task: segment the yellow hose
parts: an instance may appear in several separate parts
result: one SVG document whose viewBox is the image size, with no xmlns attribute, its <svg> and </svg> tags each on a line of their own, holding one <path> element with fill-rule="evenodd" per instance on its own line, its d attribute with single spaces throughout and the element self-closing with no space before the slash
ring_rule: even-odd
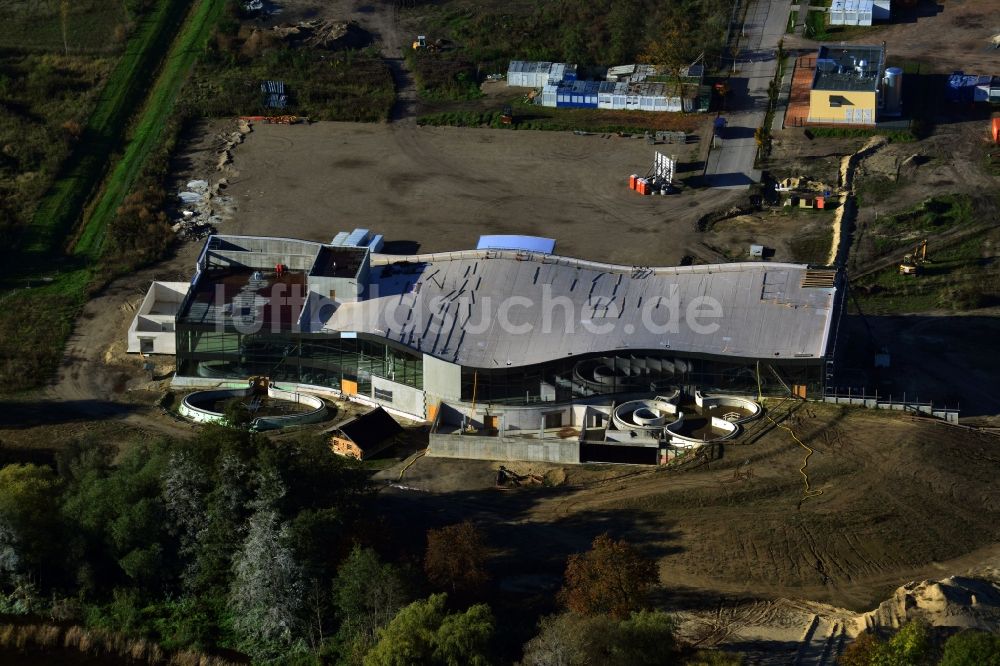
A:
<svg viewBox="0 0 1000 666">
<path fill-rule="evenodd" d="M 765 417 L 774 425 L 787 431 L 796 443 L 807 451 L 803 464 L 798 470 L 803 477 L 804 483 L 803 500 L 822 495 L 824 490 L 811 490 L 809 477 L 805 470 L 807 469 L 809 459 L 814 452 L 814 450 L 807 446 L 798 438 L 790 427 L 778 423 L 765 412 Z M 762 394 L 758 360 L 757 365 L 758 402 L 762 401 Z"/>
<path fill-rule="evenodd" d="M 794 441 L 800 446 L 807 451 L 803 464 L 799 469 L 800 474 L 803 476 L 804 484 L 803 499 L 819 496 L 823 494 L 824 490 L 811 490 L 809 476 L 805 471 L 808 465 L 809 459 L 814 452 L 814 450 L 807 446 L 798 438 L 790 427 L 780 424 L 775 421 L 767 414 L 767 419 L 776 426 L 789 432 Z"/>
<path fill-rule="evenodd" d="M 421 457 L 426 454 L 427 450 L 425 449 L 416 454 L 404 467 L 400 472 L 398 479 L 400 482 L 402 479 L 404 474 L 408 469 L 411 466 Z"/>
</svg>

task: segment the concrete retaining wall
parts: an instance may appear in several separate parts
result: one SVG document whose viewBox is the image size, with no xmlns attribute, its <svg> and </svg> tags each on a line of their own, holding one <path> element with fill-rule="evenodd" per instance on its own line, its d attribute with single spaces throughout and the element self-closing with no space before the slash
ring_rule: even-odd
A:
<svg viewBox="0 0 1000 666">
<path fill-rule="evenodd" d="M 447 435 L 431 434 L 427 455 L 434 457 L 511 461 L 545 462 L 575 464 L 580 462 L 580 446 L 576 439 L 558 440 L 536 440 L 520 437 L 494 437 L 474 435 L 451 434 Z"/>
<path fill-rule="evenodd" d="M 958 423 L 960 414 L 958 409 L 935 408 L 932 403 L 919 403 L 887 401 L 872 397 L 834 396 L 825 396 L 823 402 L 835 404 L 841 404 L 864 407 L 874 409 L 884 409 L 929 415 L 951 423 Z"/>
</svg>

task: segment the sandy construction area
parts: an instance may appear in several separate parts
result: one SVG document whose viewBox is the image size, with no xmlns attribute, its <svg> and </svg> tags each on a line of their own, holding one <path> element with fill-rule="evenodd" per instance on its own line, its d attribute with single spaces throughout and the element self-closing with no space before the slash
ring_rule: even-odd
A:
<svg viewBox="0 0 1000 666">
<path fill-rule="evenodd" d="M 627 189 L 629 173 L 646 174 L 656 149 L 668 151 L 690 165 L 696 157 L 697 146 L 650 146 L 643 140 L 607 135 L 578 136 L 571 133 L 397 126 L 343 123 L 318 123 L 294 126 L 257 125 L 234 153 L 234 174 L 225 193 L 235 200 L 235 219 L 220 226 L 220 233 L 279 235 L 327 242 L 339 231 L 363 226 L 385 235 L 390 251 L 403 252 L 472 249 L 481 234 L 529 234 L 555 237 L 559 254 L 628 264 L 667 265 L 705 254 L 693 226 L 698 216 L 729 201 L 745 198 L 745 194 L 690 192 L 667 197 L 643 197 Z"/>
</svg>

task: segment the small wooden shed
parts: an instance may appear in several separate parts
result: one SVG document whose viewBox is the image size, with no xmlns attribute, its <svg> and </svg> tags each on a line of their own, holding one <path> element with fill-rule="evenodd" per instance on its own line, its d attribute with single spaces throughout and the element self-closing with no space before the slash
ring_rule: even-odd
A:
<svg viewBox="0 0 1000 666">
<path fill-rule="evenodd" d="M 403 432 L 403 428 L 382 407 L 377 407 L 371 411 L 348 420 L 336 425 L 328 431 L 330 447 L 335 454 L 353 457 L 359 460 L 367 459 L 390 447 Z"/>
</svg>

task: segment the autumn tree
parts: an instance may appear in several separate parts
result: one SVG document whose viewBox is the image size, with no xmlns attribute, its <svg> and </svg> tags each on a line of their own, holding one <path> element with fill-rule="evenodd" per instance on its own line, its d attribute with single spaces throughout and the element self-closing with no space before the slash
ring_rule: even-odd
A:
<svg viewBox="0 0 1000 666">
<path fill-rule="evenodd" d="M 626 619 L 632 611 L 641 610 L 647 606 L 649 593 L 660 583 L 656 562 L 641 554 L 623 540 L 615 541 L 608 533 L 596 537 L 589 552 L 571 555 L 567 564 L 564 586 L 559 594 L 560 601 L 570 610 L 583 615 L 607 614 L 617 619 Z"/>
<path fill-rule="evenodd" d="M 490 554 L 481 531 L 469 521 L 428 531 L 428 542 L 424 565 L 428 579 L 433 585 L 454 595 L 474 595 L 481 591 L 490 578 L 487 565 Z"/>
<path fill-rule="evenodd" d="M 689 65 L 698 56 L 698 44 L 696 40 L 696 34 L 687 18 L 683 16 L 676 16 L 666 25 L 662 34 L 657 38 L 649 42 L 640 59 L 656 67 L 658 72 L 669 75 L 679 81 L 683 69 Z"/>
</svg>

